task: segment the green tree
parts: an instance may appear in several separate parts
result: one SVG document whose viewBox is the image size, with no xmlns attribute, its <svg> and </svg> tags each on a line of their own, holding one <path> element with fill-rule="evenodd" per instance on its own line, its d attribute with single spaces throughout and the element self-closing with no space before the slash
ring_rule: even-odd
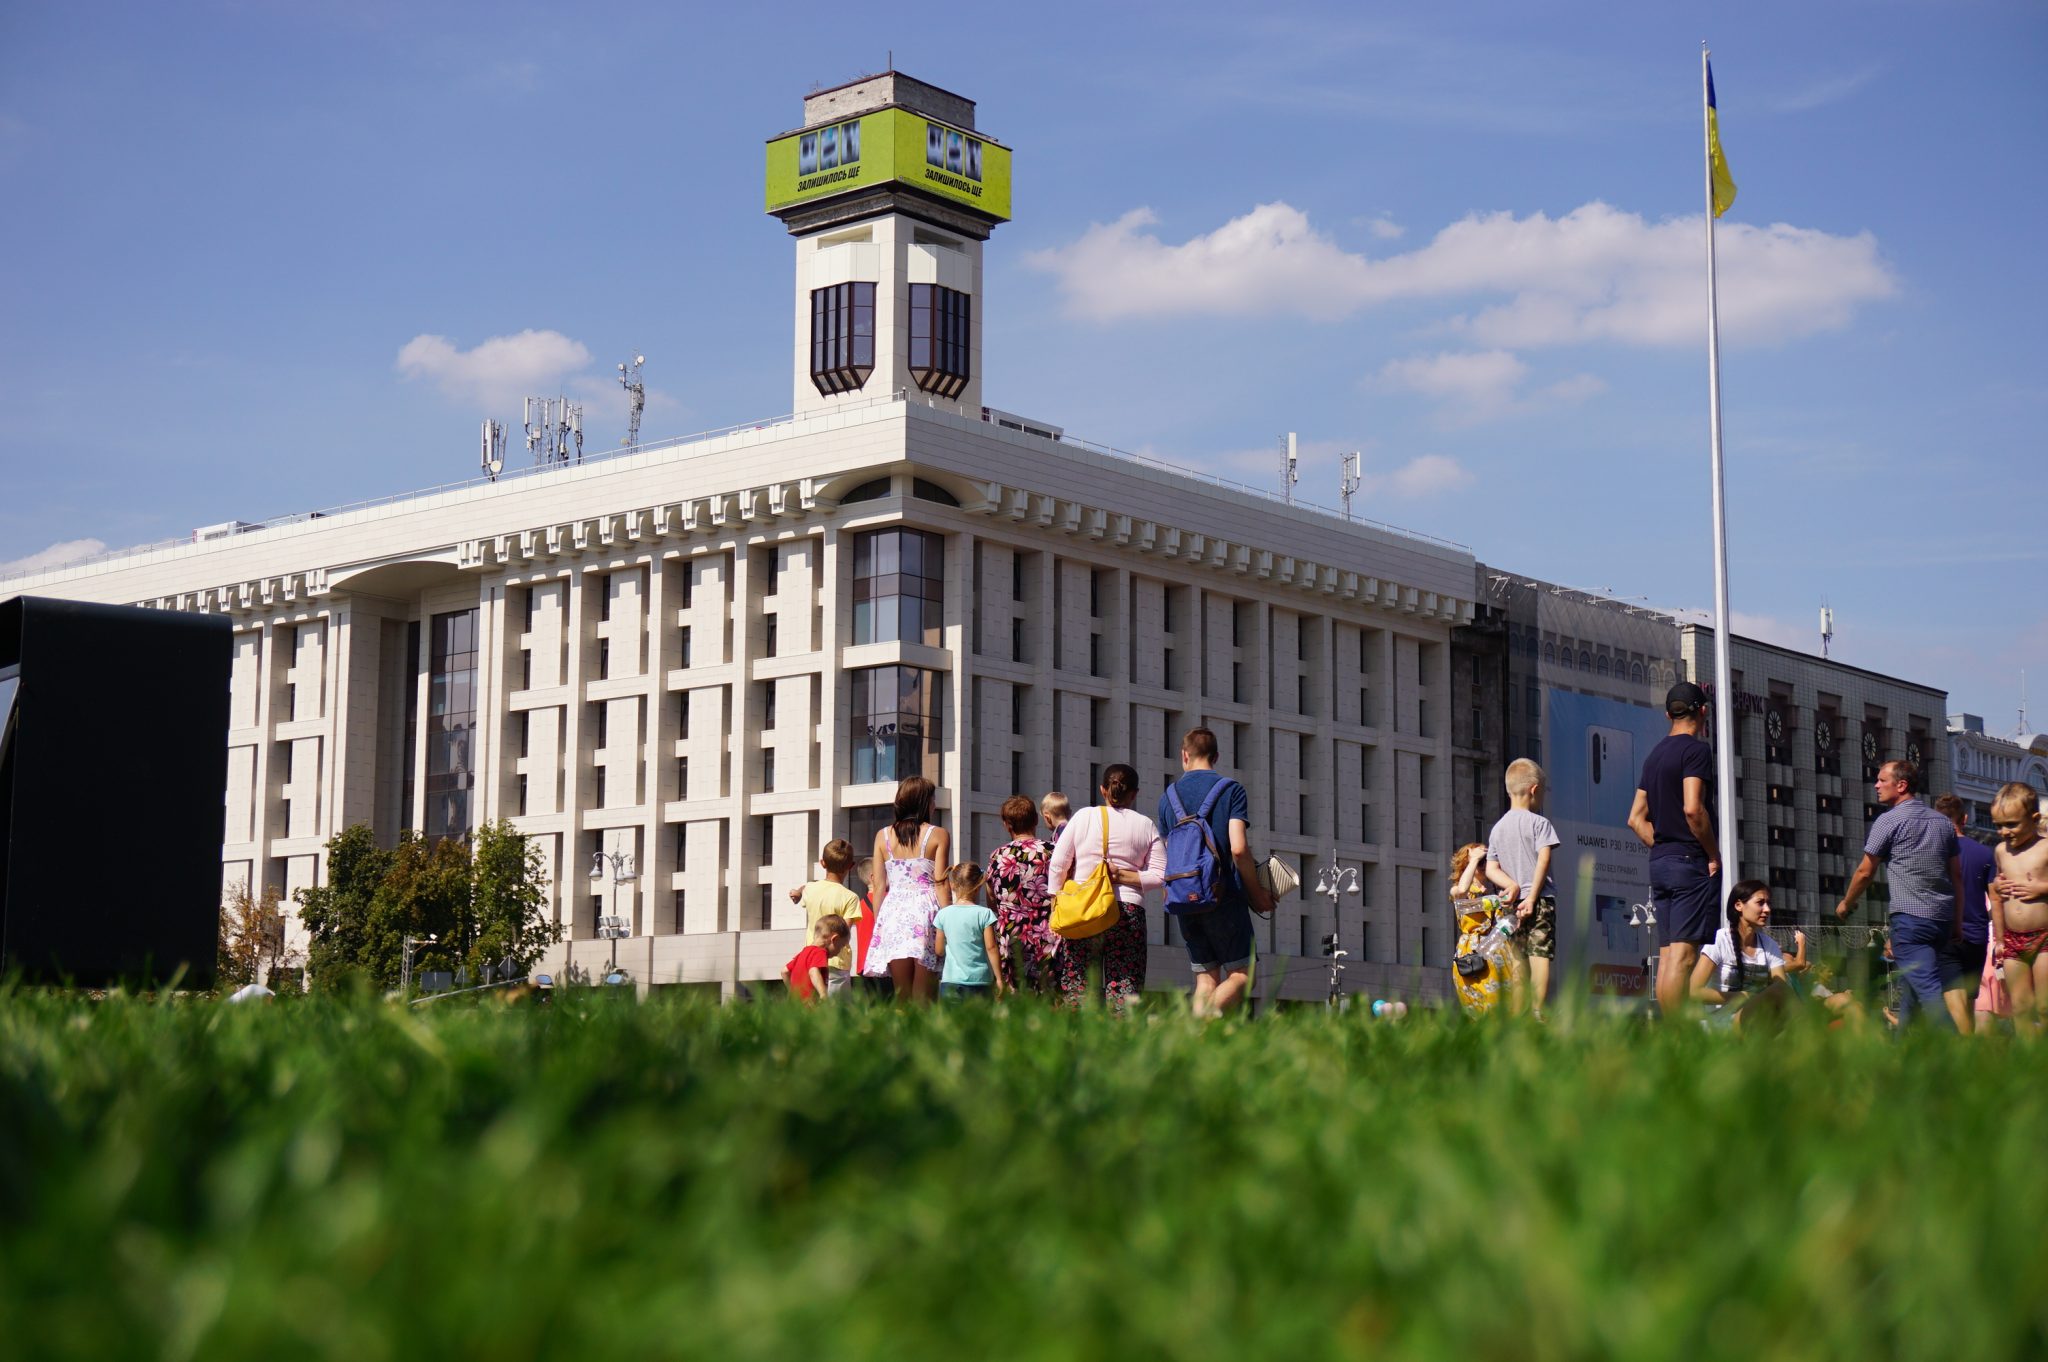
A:
<svg viewBox="0 0 2048 1362">
<path fill-rule="evenodd" d="M 467 842 L 452 838 L 428 839 L 410 830 L 403 834 L 371 902 L 362 967 L 379 987 L 390 988 L 401 982 L 405 938 L 435 938 L 435 944 L 416 946 L 413 957 L 414 974 L 422 970 L 453 970 L 465 955 L 471 918 L 470 854 Z"/>
<path fill-rule="evenodd" d="M 549 888 L 545 859 L 539 847 L 508 823 L 502 821 L 484 824 L 476 831 L 472 851 L 471 925 L 466 960 L 473 976 L 482 979 L 485 965 L 495 967 L 509 957 L 519 975 L 529 971 L 545 947 L 562 939 L 561 925 L 545 917 Z"/>
<path fill-rule="evenodd" d="M 284 950 L 284 923 L 280 909 L 281 893 L 277 886 L 267 884 L 260 896 L 253 894 L 247 881 L 237 882 L 227 893 L 221 916 L 218 958 L 218 981 L 222 987 L 233 988 L 252 983 L 270 983 L 272 972 L 297 965 L 296 953 Z"/>
<path fill-rule="evenodd" d="M 315 988 L 324 991 L 343 990 L 359 977 L 372 975 L 369 946 L 374 900 L 394 860 L 394 852 L 378 847 L 369 827 L 355 824 L 334 835 L 327 843 L 327 877 L 324 885 L 299 889 L 294 895 L 311 938 L 307 963 Z"/>
</svg>

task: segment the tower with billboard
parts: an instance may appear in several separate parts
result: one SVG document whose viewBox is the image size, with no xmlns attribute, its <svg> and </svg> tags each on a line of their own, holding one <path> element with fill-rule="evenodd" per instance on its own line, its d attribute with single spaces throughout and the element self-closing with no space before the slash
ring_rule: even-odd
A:
<svg viewBox="0 0 2048 1362">
<path fill-rule="evenodd" d="M 1010 217 L 1011 150 L 976 131 L 974 102 L 893 71 L 808 95 L 802 127 L 769 140 L 766 150 L 766 210 L 782 221 L 796 242 L 794 317 L 794 411 L 800 415 L 898 393 L 977 420 L 981 415 L 982 248 L 992 229 Z"/>
</svg>

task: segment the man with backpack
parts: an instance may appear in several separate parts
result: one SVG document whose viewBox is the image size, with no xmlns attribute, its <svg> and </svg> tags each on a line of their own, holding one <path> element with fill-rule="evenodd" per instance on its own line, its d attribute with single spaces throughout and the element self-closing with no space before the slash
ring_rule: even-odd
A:
<svg viewBox="0 0 2048 1362">
<path fill-rule="evenodd" d="M 1249 843 L 1249 801 L 1243 785 L 1213 770 L 1218 748 L 1214 732 L 1198 726 L 1185 735 L 1180 752 L 1184 775 L 1167 789 L 1159 804 L 1158 824 L 1166 839 L 1166 910 L 1179 923 L 1194 974 L 1193 1011 L 1197 1017 L 1218 1017 L 1236 1005 L 1247 990 L 1253 947 L 1250 911 L 1271 914 L 1274 905 L 1258 876 Z"/>
</svg>

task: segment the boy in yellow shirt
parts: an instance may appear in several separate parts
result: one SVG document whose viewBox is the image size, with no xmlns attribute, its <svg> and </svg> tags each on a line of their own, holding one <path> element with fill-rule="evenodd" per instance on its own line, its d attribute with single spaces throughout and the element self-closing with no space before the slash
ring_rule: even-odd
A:
<svg viewBox="0 0 2048 1362">
<path fill-rule="evenodd" d="M 807 932 L 814 937 L 819 920 L 831 914 L 842 918 L 850 928 L 855 921 L 865 916 L 862 900 L 846 887 L 845 880 L 856 862 L 852 845 L 843 839 L 833 839 L 823 849 L 819 861 L 825 876 L 791 892 L 791 898 L 805 908 Z M 853 960 L 849 936 L 840 940 L 836 952 L 830 955 L 826 971 L 826 992 L 828 996 L 842 995 L 850 985 Z"/>
</svg>

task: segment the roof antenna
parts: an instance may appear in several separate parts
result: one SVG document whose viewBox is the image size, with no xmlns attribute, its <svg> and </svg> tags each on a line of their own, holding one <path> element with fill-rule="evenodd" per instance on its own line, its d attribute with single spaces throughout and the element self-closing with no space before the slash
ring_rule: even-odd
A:
<svg viewBox="0 0 2048 1362">
<path fill-rule="evenodd" d="M 1830 647 L 1834 633 L 1834 612 L 1824 599 L 1820 608 L 1820 633 L 1823 659 L 1829 658 Z"/>
<path fill-rule="evenodd" d="M 1297 441 L 1295 432 L 1289 432 L 1279 441 L 1282 492 L 1285 504 L 1293 505 L 1293 487 L 1299 481 L 1298 468 Z"/>
</svg>

